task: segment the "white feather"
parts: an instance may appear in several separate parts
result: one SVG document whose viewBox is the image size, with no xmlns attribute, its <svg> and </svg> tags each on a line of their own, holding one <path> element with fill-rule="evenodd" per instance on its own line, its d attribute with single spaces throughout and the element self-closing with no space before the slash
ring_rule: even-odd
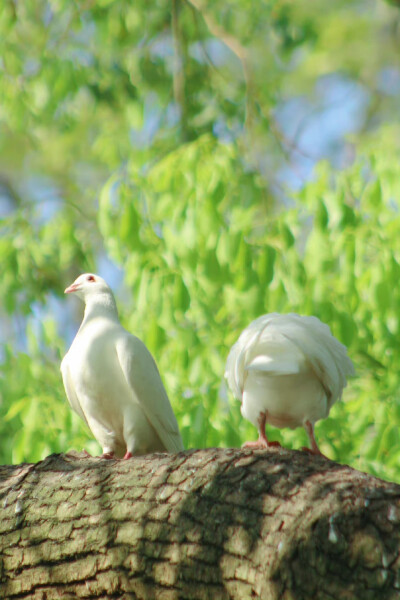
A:
<svg viewBox="0 0 400 600">
<path fill-rule="evenodd" d="M 81 276 L 65 291 L 76 292 L 86 303 L 84 319 L 71 347 L 61 363 L 61 370 L 67 397 L 71 406 L 88 425 L 105 453 L 113 453 L 120 458 L 127 451 L 133 455 L 157 451 L 177 452 L 184 448 L 175 417 L 156 365 L 152 356 L 142 341 L 127 332 L 120 324 L 114 299 L 111 290 L 104 281 L 96 275 L 87 274 Z M 87 281 L 87 276 L 94 277 L 95 281 Z"/>
<path fill-rule="evenodd" d="M 272 313 L 260 317 L 251 323 L 242 333 L 228 355 L 225 374 L 229 386 L 236 398 L 242 400 L 242 414 L 256 426 L 261 412 L 268 412 L 267 421 L 278 427 L 298 427 L 309 421 L 313 424 L 318 420 L 327 416 L 333 403 L 340 398 L 348 376 L 354 374 L 353 364 L 347 355 L 346 349 L 331 333 L 330 328 L 315 317 L 292 314 L 283 315 Z"/>
</svg>

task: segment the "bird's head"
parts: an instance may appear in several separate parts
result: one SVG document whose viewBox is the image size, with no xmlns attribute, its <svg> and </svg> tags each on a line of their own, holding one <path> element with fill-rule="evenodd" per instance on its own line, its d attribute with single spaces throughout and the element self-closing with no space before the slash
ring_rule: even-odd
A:
<svg viewBox="0 0 400 600">
<path fill-rule="evenodd" d="M 70 293 L 74 293 L 87 304 L 88 299 L 100 294 L 113 294 L 105 280 L 99 276 L 91 273 L 87 273 L 79 276 L 70 286 L 66 288 L 64 293 L 68 294 Z"/>
</svg>

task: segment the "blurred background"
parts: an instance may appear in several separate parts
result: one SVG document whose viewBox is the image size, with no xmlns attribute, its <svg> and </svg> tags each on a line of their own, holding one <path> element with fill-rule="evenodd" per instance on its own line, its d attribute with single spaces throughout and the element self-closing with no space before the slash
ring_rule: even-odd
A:
<svg viewBox="0 0 400 600">
<path fill-rule="evenodd" d="M 2 0 L 0 16 L 0 462 L 36 461 L 50 453 L 84 448 L 93 453 L 100 451 L 89 432 L 67 405 L 58 364 L 78 329 L 84 306 L 75 298 L 63 297 L 63 289 L 84 271 L 98 272 L 114 289 L 123 325 L 144 340 L 154 354 L 176 412 L 186 447 L 235 446 L 258 436 L 256 430 L 240 416 L 240 403 L 229 394 L 223 379 L 226 356 L 242 329 L 253 319 L 266 312 L 295 312 L 319 317 L 347 347 L 358 371 L 327 419 L 317 424 L 316 434 L 322 451 L 329 457 L 390 480 L 400 480 L 400 3 L 381 0 L 260 0 L 172 0 L 168 2 L 110 0 Z M 267 429 L 271 437 L 294 449 L 307 443 L 304 431 Z"/>
</svg>

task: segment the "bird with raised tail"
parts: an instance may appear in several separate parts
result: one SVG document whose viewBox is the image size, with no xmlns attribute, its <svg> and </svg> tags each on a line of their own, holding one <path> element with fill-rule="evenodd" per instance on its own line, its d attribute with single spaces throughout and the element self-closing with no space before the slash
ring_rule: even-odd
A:
<svg viewBox="0 0 400 600">
<path fill-rule="evenodd" d="M 252 322 L 241 334 L 228 355 L 225 375 L 229 386 L 235 397 L 241 401 L 241 414 L 257 427 L 259 435 L 258 442 L 245 442 L 244 447 L 257 448 L 267 448 L 280 443 L 268 441 L 265 431 L 266 423 L 279 428 L 303 426 L 310 440 L 311 449 L 305 448 L 315 454 L 321 454 L 314 436 L 314 426 L 315 422 L 328 416 L 331 407 L 340 398 L 347 383 L 347 377 L 354 374 L 354 369 L 345 347 L 331 333 L 330 328 L 316 317 L 293 314 L 282 315 L 277 313 L 271 313 L 260 317 Z"/>
<path fill-rule="evenodd" d="M 150 352 L 141 340 L 125 330 L 120 323 L 113 293 L 105 281 L 96 274 L 82 274 L 64 292 L 76 294 L 85 304 L 84 317 L 78 332 L 61 364 L 61 370 L 66 394 L 71 407 L 87 424 L 103 450 L 102 458 L 125 458 L 157 451 L 166 452 L 177 452 L 184 449 L 177 422 L 155 362 Z"/>
</svg>

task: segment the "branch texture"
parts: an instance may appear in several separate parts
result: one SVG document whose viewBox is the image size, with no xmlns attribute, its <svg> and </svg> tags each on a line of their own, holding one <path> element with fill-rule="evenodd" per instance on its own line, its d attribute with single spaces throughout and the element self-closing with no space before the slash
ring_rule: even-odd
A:
<svg viewBox="0 0 400 600">
<path fill-rule="evenodd" d="M 279 449 L 253 452 L 234 449 L 208 449 L 184 452 L 176 455 L 155 454 L 123 461 L 108 461 L 75 455 L 52 455 L 38 464 L 0 467 L 0 597 L 10 599 L 120 598 L 169 600 L 196 599 L 334 600 L 387 600 L 400 598 L 400 487 L 327 460 L 300 452 Z"/>
</svg>

